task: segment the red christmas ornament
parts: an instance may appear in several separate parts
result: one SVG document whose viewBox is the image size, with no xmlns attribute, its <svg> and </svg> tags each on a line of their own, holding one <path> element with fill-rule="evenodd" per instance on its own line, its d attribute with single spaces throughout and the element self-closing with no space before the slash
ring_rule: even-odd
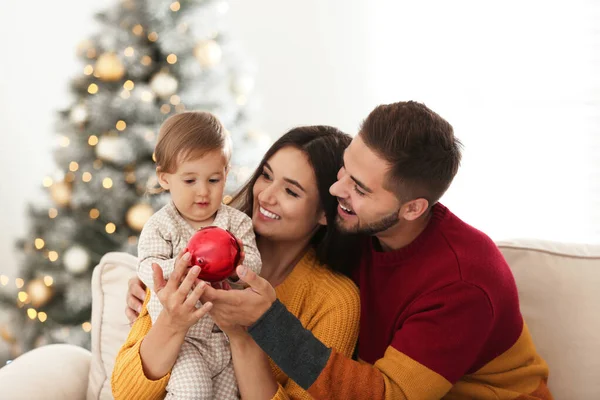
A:
<svg viewBox="0 0 600 400">
<path fill-rule="evenodd" d="M 191 259 L 192 265 L 197 265 L 201 267 L 199 278 L 208 282 L 219 282 L 231 276 L 238 264 L 240 259 L 240 248 L 236 238 L 228 231 L 215 226 L 210 226 L 201 229 L 195 233 L 187 244 L 187 248 L 191 255 Z"/>
</svg>

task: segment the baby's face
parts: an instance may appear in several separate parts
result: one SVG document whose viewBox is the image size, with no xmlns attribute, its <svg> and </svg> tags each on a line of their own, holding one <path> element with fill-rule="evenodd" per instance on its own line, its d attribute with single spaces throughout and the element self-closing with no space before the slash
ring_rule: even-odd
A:
<svg viewBox="0 0 600 400">
<path fill-rule="evenodd" d="M 193 227 L 198 228 L 211 224 L 214 216 L 221 204 L 227 175 L 227 164 L 222 152 L 218 151 L 212 151 L 198 158 L 181 162 L 174 173 L 159 173 L 159 180 L 162 187 L 170 191 L 173 202 L 180 213 Z"/>
</svg>

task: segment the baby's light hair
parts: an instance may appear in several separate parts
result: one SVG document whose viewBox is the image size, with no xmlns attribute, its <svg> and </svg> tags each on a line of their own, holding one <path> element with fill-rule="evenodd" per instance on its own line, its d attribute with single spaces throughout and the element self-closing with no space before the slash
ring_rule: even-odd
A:
<svg viewBox="0 0 600 400">
<path fill-rule="evenodd" d="M 174 173 L 180 164 L 186 161 L 199 158 L 213 151 L 221 151 L 228 167 L 232 152 L 232 142 L 229 134 L 218 118 L 209 112 L 201 111 L 189 111 L 176 114 L 166 119 L 160 127 L 158 138 L 154 153 L 158 172 Z M 161 193 L 162 189 L 154 186 L 147 189 L 151 193 Z"/>
</svg>

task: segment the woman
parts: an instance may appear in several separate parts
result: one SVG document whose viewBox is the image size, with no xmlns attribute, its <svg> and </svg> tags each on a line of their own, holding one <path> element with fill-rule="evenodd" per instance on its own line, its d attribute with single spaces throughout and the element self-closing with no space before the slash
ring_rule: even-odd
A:
<svg viewBox="0 0 600 400">
<path fill-rule="evenodd" d="M 322 342 L 348 356 L 352 354 L 358 334 L 360 302 L 357 289 L 348 276 L 357 259 L 355 237 L 341 236 L 335 227 L 337 200 L 327 193 L 342 163 L 342 154 L 352 138 L 332 127 L 314 126 L 293 129 L 275 142 L 248 183 L 232 203 L 251 216 L 263 265 L 261 274 L 276 290 L 277 297 Z M 197 267 L 188 271 L 189 260 L 180 254 L 175 272 L 167 284 L 163 281 L 159 268 L 155 268 L 156 291 L 165 309 L 153 327 L 144 304 L 126 342 L 117 356 L 112 378 L 112 388 L 115 398 L 163 398 L 169 377 L 169 372 L 175 362 L 186 331 L 210 310 L 210 302 L 194 312 L 194 307 L 203 290 L 203 283 L 196 285 L 188 296 L 198 273 Z M 238 327 L 220 326 L 230 337 L 233 362 L 242 398 L 255 399 L 311 398 L 311 397 L 272 363 L 244 330 Z M 129 292 L 139 291 L 139 282 L 134 282 Z"/>
</svg>

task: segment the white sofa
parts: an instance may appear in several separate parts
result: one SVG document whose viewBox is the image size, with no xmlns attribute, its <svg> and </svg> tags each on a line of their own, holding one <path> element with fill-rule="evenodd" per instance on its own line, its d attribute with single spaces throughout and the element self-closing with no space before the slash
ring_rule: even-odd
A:
<svg viewBox="0 0 600 400">
<path fill-rule="evenodd" d="M 498 244 L 514 273 L 519 291 L 522 312 L 528 324 L 538 350 L 550 366 L 549 386 L 557 400 L 600 400 L 600 335 L 596 332 L 600 331 L 600 245 L 572 245 L 560 243 L 520 240 Z M 124 313 L 127 280 L 134 275 L 136 260 L 133 256 L 122 253 L 108 253 L 94 271 L 92 286 L 93 294 L 92 327 L 92 352 L 71 345 L 49 345 L 30 351 L 0 370 L 0 398 L 12 400 L 23 399 L 111 399 L 110 378 L 116 354 L 130 329 Z"/>
</svg>

